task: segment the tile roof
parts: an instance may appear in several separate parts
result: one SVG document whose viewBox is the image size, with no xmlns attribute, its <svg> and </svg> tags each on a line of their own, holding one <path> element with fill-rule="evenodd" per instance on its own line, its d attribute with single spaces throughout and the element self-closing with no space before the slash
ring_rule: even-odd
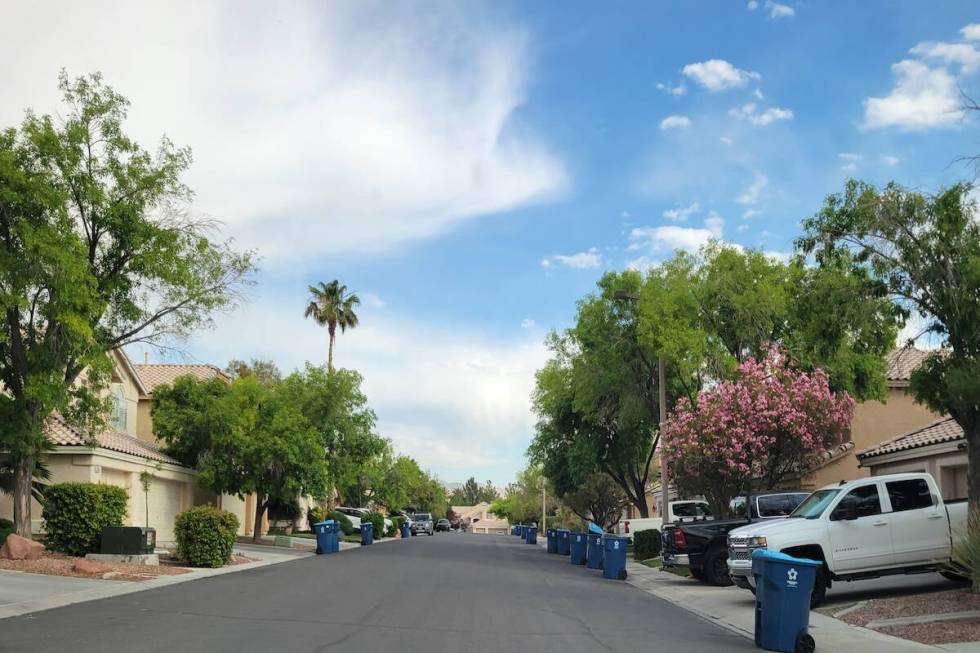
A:
<svg viewBox="0 0 980 653">
<path fill-rule="evenodd" d="M 59 415 L 55 414 L 49 419 L 46 429 L 46 436 L 52 444 L 60 446 L 79 446 L 90 447 L 95 446 L 159 462 L 180 465 L 178 461 L 162 452 L 161 448 L 157 445 L 116 430 L 110 429 L 96 436 L 94 442 L 78 429 L 69 424 Z"/>
<path fill-rule="evenodd" d="M 230 377 L 216 366 L 208 364 L 137 364 L 133 366 L 150 394 L 156 386 L 164 384 L 171 384 L 179 377 L 187 375 L 193 376 L 200 380 L 219 379 L 230 381 Z"/>
<path fill-rule="evenodd" d="M 893 350 L 887 357 L 887 372 L 886 376 L 889 387 L 904 386 L 908 384 L 911 374 L 932 352 L 910 347 Z"/>
<path fill-rule="evenodd" d="M 862 460 L 873 457 L 962 439 L 965 437 L 962 427 L 950 416 L 921 428 L 862 451 L 856 455 Z"/>
</svg>

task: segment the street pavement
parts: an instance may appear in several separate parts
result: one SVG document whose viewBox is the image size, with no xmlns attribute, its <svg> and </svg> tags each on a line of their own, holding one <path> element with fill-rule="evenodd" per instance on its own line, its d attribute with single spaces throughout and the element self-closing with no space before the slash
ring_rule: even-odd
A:
<svg viewBox="0 0 980 653">
<path fill-rule="evenodd" d="M 327 556 L 308 557 L 271 566 L 0 620 L 0 651 L 15 651 L 92 653 L 110 651 L 156 652 L 231 651 L 338 651 L 410 653 L 440 651 L 547 653 L 662 651 L 666 653 L 754 651 L 750 641 L 623 582 L 603 580 L 598 572 L 570 565 L 566 557 L 547 555 L 541 547 L 524 544 L 512 536 L 441 534 L 434 537 L 419 537 Z"/>
</svg>

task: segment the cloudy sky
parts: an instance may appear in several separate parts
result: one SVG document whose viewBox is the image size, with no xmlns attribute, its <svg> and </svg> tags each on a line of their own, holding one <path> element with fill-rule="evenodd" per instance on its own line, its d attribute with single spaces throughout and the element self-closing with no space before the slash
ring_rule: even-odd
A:
<svg viewBox="0 0 980 653">
<path fill-rule="evenodd" d="M 360 369 L 384 435 L 448 482 L 474 475 L 504 485 L 521 465 L 534 423 L 527 404 L 547 330 L 568 325 L 575 303 L 604 270 L 645 265 L 715 238 L 778 253 L 790 252 L 799 223 L 850 176 L 929 189 L 973 175 L 955 157 L 980 153 L 978 124 L 960 113 L 961 92 L 980 96 L 980 10 L 975 2 L 795 2 L 626 2 L 606 14 L 590 2 L 540 3 L 194 2 L 10 2 L 5 9 L 0 50 L 0 127 L 17 123 L 25 108 L 58 112 L 57 73 L 63 66 L 73 75 L 97 71 L 132 101 L 129 129 L 148 148 L 163 134 L 194 149 L 195 164 L 186 181 L 196 190 L 195 210 L 222 220 L 226 234 L 262 253 L 262 268 L 247 305 L 183 346 L 189 358 L 223 365 L 230 358 L 269 357 L 286 369 L 326 358 L 326 333 L 302 318 L 308 283 L 339 278 L 362 296 L 362 326 L 338 340 L 337 364 Z"/>
</svg>

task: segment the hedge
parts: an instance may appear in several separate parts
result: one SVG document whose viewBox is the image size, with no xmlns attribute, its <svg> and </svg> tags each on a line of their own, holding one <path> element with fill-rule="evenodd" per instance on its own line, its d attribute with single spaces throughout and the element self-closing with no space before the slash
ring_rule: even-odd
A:
<svg viewBox="0 0 980 653">
<path fill-rule="evenodd" d="M 322 522 L 327 518 L 327 511 L 318 506 L 314 506 L 307 511 L 307 519 L 310 530 L 313 530 L 314 524 Z"/>
<path fill-rule="evenodd" d="M 233 514 L 208 505 L 202 505 L 190 509 L 179 514 L 175 521 L 175 534 L 177 545 L 177 557 L 192 566 L 201 567 L 221 567 L 229 561 L 236 540 L 239 524 L 237 517 Z"/>
<path fill-rule="evenodd" d="M 652 558 L 656 558 L 660 555 L 662 548 L 661 534 L 659 530 L 653 529 L 636 531 L 633 536 L 634 552 L 634 559 L 640 561 Z"/>
<path fill-rule="evenodd" d="M 339 522 L 341 530 L 344 535 L 352 535 L 355 531 L 353 525 L 348 516 L 337 511 L 330 511 L 326 518 Z"/>
<path fill-rule="evenodd" d="M 368 512 L 361 518 L 362 524 L 366 521 L 373 524 L 373 537 L 379 539 L 385 536 L 385 522 L 384 524 L 385 517 L 381 513 L 375 512 Z"/>
<path fill-rule="evenodd" d="M 0 545 L 2 545 L 5 540 L 10 533 L 14 532 L 14 525 L 12 521 L 5 519 L 0 518 Z"/>
<path fill-rule="evenodd" d="M 104 484 L 68 482 L 49 485 L 45 489 L 42 513 L 46 535 L 46 544 L 49 549 L 77 556 L 99 552 L 101 544 L 101 534 L 104 528 L 112 526 L 122 526 L 127 513 L 128 493 L 123 487 Z"/>
</svg>

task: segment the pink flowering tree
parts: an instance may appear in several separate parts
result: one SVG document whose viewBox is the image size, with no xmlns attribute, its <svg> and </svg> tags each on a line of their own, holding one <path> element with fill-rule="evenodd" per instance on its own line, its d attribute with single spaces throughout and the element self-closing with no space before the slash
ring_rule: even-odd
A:
<svg viewBox="0 0 980 653">
<path fill-rule="evenodd" d="M 835 394 L 830 390 L 827 376 L 820 368 L 811 373 L 794 369 L 780 353 L 772 350 L 762 362 L 750 359 L 740 365 L 735 378 L 702 391 L 694 402 L 682 398 L 666 423 L 663 452 L 669 465 L 672 483 L 685 495 L 704 494 L 716 514 L 730 514 L 729 500 L 752 490 L 776 487 L 781 481 L 801 475 L 813 466 L 827 449 L 842 442 L 848 431 L 853 414 L 854 401 L 845 393 Z"/>
</svg>

